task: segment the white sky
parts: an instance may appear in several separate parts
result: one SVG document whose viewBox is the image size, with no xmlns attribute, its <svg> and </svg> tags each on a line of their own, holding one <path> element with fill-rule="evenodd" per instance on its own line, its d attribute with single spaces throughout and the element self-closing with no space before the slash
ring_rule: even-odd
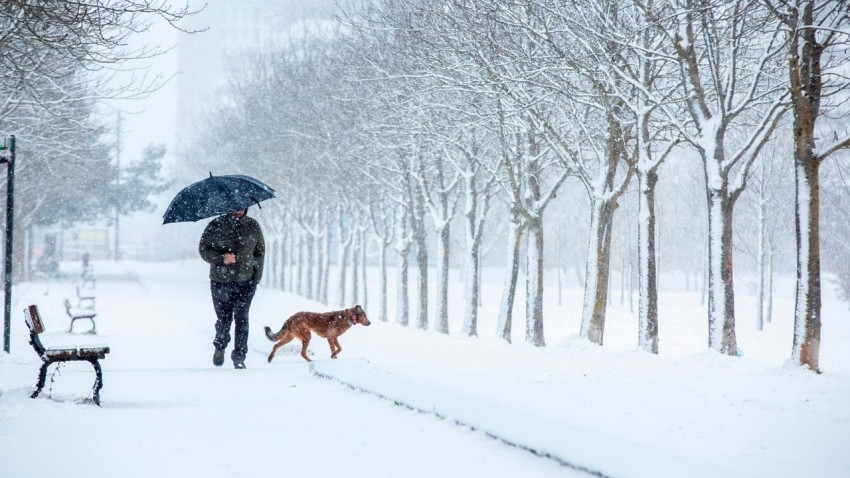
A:
<svg viewBox="0 0 850 478">
<path fill-rule="evenodd" d="M 177 53 L 178 31 L 163 21 L 158 21 L 151 27 L 150 31 L 139 34 L 131 39 L 131 45 L 154 47 L 170 50 L 160 56 L 140 62 L 133 67 L 146 68 L 149 75 L 169 79 L 160 89 L 154 92 L 148 98 L 131 100 L 117 100 L 109 102 L 109 106 L 122 110 L 122 164 L 128 164 L 139 159 L 144 148 L 151 143 L 165 143 L 171 153 L 174 149 L 176 138 L 176 117 L 178 68 Z"/>
<path fill-rule="evenodd" d="M 177 44 L 178 40 L 178 31 L 163 21 L 158 21 L 151 27 L 150 31 L 139 34 L 131 39 L 133 46 L 155 46 L 168 51 L 157 57 L 140 62 L 133 67 L 146 68 L 149 76 L 157 76 L 168 80 L 162 87 L 145 98 L 130 100 L 114 100 L 107 103 L 107 111 L 111 107 L 112 123 L 113 129 L 118 110 L 122 110 L 122 142 L 121 165 L 125 166 L 139 160 L 145 147 L 152 143 L 164 143 L 167 148 L 165 160 L 166 169 L 177 160 L 175 155 L 176 147 L 177 86 L 179 80 Z M 121 219 L 121 244 L 146 243 L 164 250 L 171 248 L 171 237 L 175 230 L 163 230 L 161 223 L 161 216 L 170 199 L 169 194 L 165 194 L 155 199 L 161 203 L 152 213 L 136 213 Z"/>
</svg>

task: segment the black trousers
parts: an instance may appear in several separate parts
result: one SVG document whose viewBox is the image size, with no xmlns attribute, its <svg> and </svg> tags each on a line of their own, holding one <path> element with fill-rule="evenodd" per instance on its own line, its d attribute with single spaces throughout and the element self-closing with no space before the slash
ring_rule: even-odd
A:
<svg viewBox="0 0 850 478">
<path fill-rule="evenodd" d="M 211 293 L 214 307 L 217 317 L 215 325 L 216 334 L 213 344 L 217 349 L 225 349 L 229 343 L 231 338 L 230 332 L 231 324 L 235 322 L 235 341 L 231 357 L 234 363 L 244 362 L 248 349 L 247 345 L 249 329 L 249 311 L 256 289 L 256 284 L 250 279 L 249 281 L 226 283 L 211 281 Z"/>
</svg>

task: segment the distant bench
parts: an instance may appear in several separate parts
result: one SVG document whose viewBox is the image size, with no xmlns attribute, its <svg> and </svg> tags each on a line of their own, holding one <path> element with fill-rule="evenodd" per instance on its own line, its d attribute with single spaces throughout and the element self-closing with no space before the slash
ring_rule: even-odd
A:
<svg viewBox="0 0 850 478">
<path fill-rule="evenodd" d="M 96 283 L 96 279 L 93 274 L 93 269 L 89 266 L 84 266 L 81 276 L 81 284 L 83 288 L 94 289 Z"/>
<path fill-rule="evenodd" d="M 57 348 L 44 348 L 38 336 L 45 330 L 37 305 L 30 305 L 24 311 L 26 322 L 30 332 L 30 343 L 43 362 L 39 374 L 36 389 L 30 398 L 36 398 L 44 387 L 48 367 L 54 363 L 74 361 L 87 361 L 91 363 L 94 369 L 96 377 L 93 387 L 93 400 L 100 407 L 100 390 L 103 386 L 102 371 L 99 363 L 110 351 L 108 346 L 69 347 Z"/>
<path fill-rule="evenodd" d="M 76 294 L 78 299 L 77 304 L 78 308 L 95 309 L 95 304 L 96 296 L 92 294 L 87 294 L 82 292 L 79 284 L 76 288 Z"/>
<path fill-rule="evenodd" d="M 65 309 L 70 321 L 70 325 L 68 331 L 69 333 L 73 331 L 74 322 L 81 319 L 87 319 L 91 322 L 92 326 L 91 330 L 88 332 L 91 334 L 96 334 L 96 330 L 95 317 L 97 316 L 97 312 L 91 308 L 75 308 L 71 306 L 70 300 L 66 298 L 64 302 Z"/>
</svg>

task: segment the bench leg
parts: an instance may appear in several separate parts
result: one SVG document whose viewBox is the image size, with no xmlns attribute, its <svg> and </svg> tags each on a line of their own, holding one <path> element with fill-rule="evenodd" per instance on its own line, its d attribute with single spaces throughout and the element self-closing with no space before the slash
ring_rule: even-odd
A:
<svg viewBox="0 0 850 478">
<path fill-rule="evenodd" d="M 49 366 L 52 362 L 44 362 L 40 369 L 36 386 L 36 389 L 31 396 L 31 398 L 35 398 L 39 395 L 43 388 L 45 384 L 46 378 L 46 373 Z"/>
<path fill-rule="evenodd" d="M 80 319 L 82 318 L 86 318 L 90 320 L 92 324 L 92 328 L 91 329 L 88 333 L 94 335 L 96 335 L 96 324 L 94 320 L 94 319 L 86 317 L 79 317 L 75 318 L 71 318 L 71 321 L 70 326 L 68 332 L 72 334 L 74 323 L 75 321 Z"/>
<path fill-rule="evenodd" d="M 91 359 L 87 360 L 92 364 L 96 375 L 96 379 L 93 388 L 93 394 L 94 402 L 100 407 L 100 397 L 99 392 L 103 385 L 102 372 L 101 368 L 97 359 Z"/>
</svg>

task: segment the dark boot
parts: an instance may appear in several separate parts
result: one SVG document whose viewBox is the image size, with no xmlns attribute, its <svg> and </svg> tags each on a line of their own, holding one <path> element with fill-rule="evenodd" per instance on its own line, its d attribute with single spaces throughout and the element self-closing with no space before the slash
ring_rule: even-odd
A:
<svg viewBox="0 0 850 478">
<path fill-rule="evenodd" d="M 216 348 L 214 354 L 213 359 L 213 363 L 215 366 L 219 366 L 223 365 L 224 359 L 224 349 Z"/>
</svg>

